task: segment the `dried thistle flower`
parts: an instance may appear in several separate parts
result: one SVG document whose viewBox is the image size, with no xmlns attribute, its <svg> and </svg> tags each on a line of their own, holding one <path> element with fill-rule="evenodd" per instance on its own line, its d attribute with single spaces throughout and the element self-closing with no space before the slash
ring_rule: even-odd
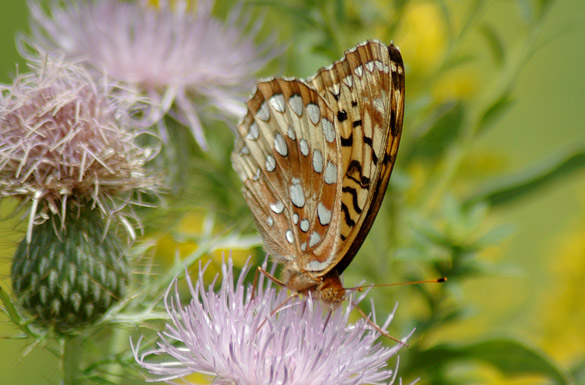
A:
<svg viewBox="0 0 585 385">
<path fill-rule="evenodd" d="M 30 64 L 32 72 L 17 76 L 12 85 L 0 85 L 0 197 L 14 196 L 21 199 L 23 203 L 32 202 L 27 239 L 30 243 L 32 226 L 54 215 L 60 218 L 63 227 L 69 200 L 75 199 L 77 206 L 86 205 L 97 206 L 103 215 L 108 218 L 121 213 L 120 209 L 129 202 L 133 191 L 149 191 L 156 188 L 156 180 L 146 175 L 143 167 L 146 161 L 155 154 L 155 148 L 139 146 L 136 138 L 145 132 L 136 126 L 133 116 L 142 104 L 128 93 L 115 93 L 116 84 L 103 77 L 98 84 L 80 65 L 47 58 Z M 133 230 L 127 226 L 132 235 Z"/>
<path fill-rule="evenodd" d="M 34 48 L 49 52 L 64 52 L 68 57 L 85 59 L 93 68 L 104 71 L 117 80 L 133 86 L 144 92 L 158 109 L 154 112 L 159 118 L 167 112 L 181 123 L 188 126 L 203 149 L 206 145 L 199 116 L 202 109 L 210 105 L 239 119 L 245 111 L 241 98 L 252 88 L 256 72 L 277 53 L 267 54 L 268 43 L 258 47 L 253 41 L 260 24 L 250 25 L 248 16 L 241 14 L 242 3 L 237 3 L 224 23 L 212 16 L 214 0 L 201 0 L 196 2 L 195 11 L 189 6 L 194 2 L 185 0 L 160 1 L 157 8 L 144 1 L 126 2 L 115 0 L 84 0 L 75 2 L 70 1 L 54 2 L 46 13 L 38 3 L 31 3 L 33 38 L 26 42 Z"/>
<path fill-rule="evenodd" d="M 181 305 L 176 281 L 168 290 L 165 302 L 171 320 L 160 334 L 156 349 L 139 354 L 139 345 L 132 348 L 137 362 L 158 378 L 151 381 L 171 381 L 181 379 L 194 373 L 201 373 L 211 377 L 211 383 L 248 385 L 265 384 L 311 385 L 324 384 L 380 384 L 389 379 L 393 382 L 397 372 L 386 367 L 388 359 L 397 353 L 401 345 L 386 349 L 377 339 L 381 335 L 363 319 L 353 323 L 348 323 L 353 306 L 349 301 L 346 306 L 329 313 L 329 307 L 309 298 L 292 300 L 282 307 L 288 297 L 285 290 L 276 291 L 271 282 L 261 277 L 253 299 L 253 288 L 244 286 L 244 279 L 249 269 L 245 267 L 234 284 L 232 265 L 230 261 L 222 265 L 221 287 L 216 293 L 212 283 L 207 290 L 203 281 L 204 268 L 200 270 L 198 279 L 194 286 L 187 276 L 187 282 L 192 298 L 187 306 Z M 382 327 L 386 330 L 393 316 L 393 312 Z"/>
</svg>

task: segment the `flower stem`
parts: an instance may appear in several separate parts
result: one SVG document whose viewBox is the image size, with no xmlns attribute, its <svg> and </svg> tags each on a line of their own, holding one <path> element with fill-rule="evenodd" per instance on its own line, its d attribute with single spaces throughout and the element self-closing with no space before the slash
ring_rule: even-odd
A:
<svg viewBox="0 0 585 385">
<path fill-rule="evenodd" d="M 71 336 L 64 338 L 63 363 L 63 385 L 76 385 L 80 384 L 79 378 L 80 374 L 79 366 L 82 350 L 82 342 L 80 337 Z"/>
<path fill-rule="evenodd" d="M 125 328 L 121 327 L 115 327 L 112 332 L 112 335 L 110 345 L 110 353 L 113 357 L 119 352 L 121 352 L 127 349 L 129 336 L 129 330 Z M 119 384 L 124 380 L 123 373 L 123 368 L 118 361 L 114 361 L 109 364 L 106 369 L 107 376 L 104 378 L 112 384 Z"/>
</svg>

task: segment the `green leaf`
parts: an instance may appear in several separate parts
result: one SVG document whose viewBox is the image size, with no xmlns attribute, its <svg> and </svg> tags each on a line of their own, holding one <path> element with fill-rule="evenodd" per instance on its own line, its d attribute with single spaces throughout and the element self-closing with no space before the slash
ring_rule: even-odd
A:
<svg viewBox="0 0 585 385">
<path fill-rule="evenodd" d="M 478 129 L 478 133 L 483 133 L 487 131 L 494 126 L 497 121 L 505 114 L 514 103 L 514 101 L 508 93 L 505 94 L 496 99 L 484 112 L 480 120 Z"/>
<path fill-rule="evenodd" d="M 345 10 L 344 1 L 342 0 L 337 0 L 335 1 L 334 2 L 334 13 L 336 17 L 336 18 L 340 23 L 344 23 L 347 19 Z"/>
<path fill-rule="evenodd" d="M 539 5 L 539 11 L 537 17 L 538 21 L 545 17 L 553 4 L 556 0 L 538 0 L 537 2 Z"/>
<path fill-rule="evenodd" d="M 517 174 L 488 183 L 477 192 L 464 201 L 466 205 L 474 204 L 481 201 L 485 201 L 494 206 L 503 205 L 524 197 L 534 192 L 543 187 L 548 186 L 553 182 L 560 178 L 585 167 L 585 143 L 573 150 L 567 151 L 543 163 L 523 171 Z"/>
<path fill-rule="evenodd" d="M 499 370 L 505 377 L 512 377 L 528 375 L 539 375 L 551 380 L 556 384 L 574 384 L 573 380 L 557 365 L 551 359 L 541 352 L 516 340 L 501 338 L 496 338 L 461 346 L 449 345 L 440 345 L 420 353 L 414 366 L 430 367 L 443 366 L 454 361 L 478 361 L 489 364 Z"/>
<path fill-rule="evenodd" d="M 516 0 L 516 1 L 522 21 L 523 21 L 527 24 L 531 22 L 533 20 L 534 16 L 534 9 L 531 1 L 527 0 Z"/>
<path fill-rule="evenodd" d="M 575 380 L 576 385 L 585 385 L 585 358 L 582 358 L 581 361 L 574 365 L 570 370 L 572 376 Z"/>
<path fill-rule="evenodd" d="M 17 309 L 16 310 L 16 305 L 6 291 L 0 286 L 0 299 L 4 305 L 3 311 L 10 319 L 14 324 L 19 325 L 21 324 L 22 318 Z"/>
<path fill-rule="evenodd" d="M 467 346 L 462 352 L 467 356 L 491 364 L 500 370 L 503 374 L 513 376 L 532 374 L 539 374 L 551 379 L 560 384 L 568 384 L 573 383 L 565 372 L 546 356 L 542 353 L 517 341 L 502 339 L 494 339 Z"/>
<path fill-rule="evenodd" d="M 457 68 L 467 64 L 473 63 L 478 60 L 477 55 L 473 54 L 458 54 L 447 58 L 442 64 L 435 75 L 437 78 L 446 73 L 456 70 Z"/>
<path fill-rule="evenodd" d="M 528 24 L 540 21 L 546 16 L 549 10 L 552 5 L 556 0 L 538 0 L 534 1 L 524 0 L 516 0 L 522 20 Z"/>
<path fill-rule="evenodd" d="M 449 37 L 452 38 L 453 30 L 452 31 L 453 22 L 450 9 L 447 5 L 445 1 L 441 0 L 437 2 L 439 6 L 443 20 L 444 25 L 448 27 L 449 29 Z"/>
<path fill-rule="evenodd" d="M 288 3 L 276 1 L 268 0 L 259 0 L 255 1 L 250 1 L 245 4 L 249 6 L 265 7 L 269 8 L 272 7 L 283 14 L 297 22 L 305 23 L 310 24 L 313 20 L 314 14 L 310 12 L 307 12 L 307 8 L 303 5 L 299 6 L 293 6 Z"/>
<path fill-rule="evenodd" d="M 13 324 L 25 333 L 29 337 L 40 340 L 44 338 L 44 330 L 37 330 L 30 325 L 31 320 L 28 318 L 22 315 L 15 300 L 0 286 L 0 299 L 4 306 L 1 310 L 9 317 Z"/>
<path fill-rule="evenodd" d="M 435 114 L 431 116 L 426 125 L 426 130 L 423 126 L 424 132 L 417 141 L 411 152 L 406 156 L 409 158 L 421 158 L 425 160 L 431 160 L 435 159 L 445 152 L 449 147 L 458 137 L 461 131 L 464 118 L 464 109 L 461 103 L 453 102 L 448 102 L 438 107 Z"/>
<path fill-rule="evenodd" d="M 505 53 L 505 49 L 502 40 L 495 29 L 491 25 L 484 23 L 479 26 L 479 31 L 486 40 L 495 62 L 499 66 L 501 66 L 504 60 Z"/>
<path fill-rule="evenodd" d="M 500 225 L 490 230 L 481 236 L 478 240 L 474 242 L 474 246 L 480 249 L 499 244 L 501 243 L 501 241 L 511 236 L 516 230 L 514 226 L 507 224 L 509 225 Z"/>
</svg>

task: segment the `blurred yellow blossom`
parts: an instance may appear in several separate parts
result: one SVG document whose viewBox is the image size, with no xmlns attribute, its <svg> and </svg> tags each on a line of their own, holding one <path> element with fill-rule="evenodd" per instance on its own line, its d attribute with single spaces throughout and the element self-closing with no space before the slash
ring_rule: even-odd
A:
<svg viewBox="0 0 585 385">
<path fill-rule="evenodd" d="M 410 181 L 408 189 L 404 193 L 405 200 L 411 204 L 415 204 L 421 196 L 428 181 L 429 176 L 431 171 L 427 164 L 419 161 L 417 162 L 411 162 L 408 166 L 406 173 L 409 177 L 409 181 Z"/>
<path fill-rule="evenodd" d="M 192 211 L 185 214 L 176 226 L 172 229 L 172 233 L 165 234 L 158 239 L 156 250 L 157 259 L 160 263 L 167 264 L 173 264 L 175 257 L 184 259 L 197 250 L 199 245 L 196 239 L 209 231 L 215 233 L 222 230 L 213 225 L 211 229 L 206 229 L 206 221 L 208 221 L 208 214 L 202 210 L 200 211 Z M 202 263 L 204 264 L 211 259 L 212 263 L 206 271 L 206 277 L 211 279 L 218 273 L 223 259 L 230 255 L 235 266 L 239 268 L 243 266 L 248 258 L 253 252 L 249 249 L 217 248 L 212 250 L 202 258 Z"/>
<path fill-rule="evenodd" d="M 486 364 L 479 364 L 469 367 L 469 374 L 473 380 L 469 380 L 475 384 L 490 385 L 528 385 L 545 384 L 546 382 L 543 377 L 534 375 L 514 376 L 505 375 L 495 368 Z"/>
<path fill-rule="evenodd" d="M 399 27 L 394 39 L 396 43 L 400 48 L 406 63 L 408 73 L 414 73 L 425 74 L 429 72 L 439 63 L 443 56 L 447 43 L 447 27 L 444 19 L 441 13 L 439 2 L 419 1 L 408 2 L 401 18 Z"/>
<path fill-rule="evenodd" d="M 436 81 L 432 89 L 433 99 L 439 102 L 443 102 L 453 100 L 464 100 L 473 98 L 478 91 L 480 77 L 472 70 L 467 70 L 459 68 L 457 70 L 447 72 Z"/>
<path fill-rule="evenodd" d="M 198 384 L 202 385 L 207 384 L 212 384 L 214 379 L 210 377 L 212 376 L 202 374 L 200 373 L 193 373 L 183 378 L 184 383 Z M 154 382 L 154 384 L 160 384 L 158 385 L 168 384 L 168 382 L 162 381 L 160 382 Z"/>
<path fill-rule="evenodd" d="M 508 171 L 510 167 L 510 160 L 508 156 L 502 152 L 492 151 L 494 150 L 487 151 L 480 148 L 474 148 L 465 158 L 465 167 L 460 170 L 459 173 L 463 179 L 472 181 L 476 183 L 486 179 Z"/>
<path fill-rule="evenodd" d="M 175 7 L 178 5 L 176 4 L 184 5 L 189 9 L 195 9 L 197 4 L 197 0 L 148 0 L 147 4 L 154 7 L 154 8 L 158 8 L 161 7 L 161 2 L 170 2 L 171 6 Z"/>
<path fill-rule="evenodd" d="M 585 310 L 583 304 L 583 298 L 585 298 L 585 242 L 585 219 L 569 234 L 561 242 L 560 246 L 552 251 L 549 260 L 551 265 L 550 269 L 554 274 L 554 278 L 546 297 L 542 301 L 542 306 L 548 310 L 543 313 L 543 320 L 542 345 L 545 351 L 556 359 L 567 365 L 574 364 L 573 360 L 585 354 Z"/>
<path fill-rule="evenodd" d="M 212 384 L 214 379 L 210 376 L 195 372 L 196 373 L 194 373 L 183 378 L 184 381 L 188 381 L 188 383 L 199 384 Z"/>
</svg>

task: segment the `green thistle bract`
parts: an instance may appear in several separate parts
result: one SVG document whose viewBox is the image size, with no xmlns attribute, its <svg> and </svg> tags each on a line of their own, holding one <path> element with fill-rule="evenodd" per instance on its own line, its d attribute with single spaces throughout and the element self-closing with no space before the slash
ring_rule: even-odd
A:
<svg viewBox="0 0 585 385">
<path fill-rule="evenodd" d="M 46 327 L 53 326 L 57 332 L 66 332 L 93 322 L 98 318 L 116 301 L 123 296 L 128 276 L 127 262 L 123 247 L 114 231 L 106 229 L 104 220 L 97 210 L 93 210 L 86 205 L 77 210 L 71 207 L 68 212 L 67 225 L 64 231 L 60 233 L 53 228 L 56 221 L 50 219 L 35 227 L 29 245 L 25 239 L 20 244 L 15 254 L 11 272 L 13 288 L 22 305 L 40 324 Z"/>
</svg>

